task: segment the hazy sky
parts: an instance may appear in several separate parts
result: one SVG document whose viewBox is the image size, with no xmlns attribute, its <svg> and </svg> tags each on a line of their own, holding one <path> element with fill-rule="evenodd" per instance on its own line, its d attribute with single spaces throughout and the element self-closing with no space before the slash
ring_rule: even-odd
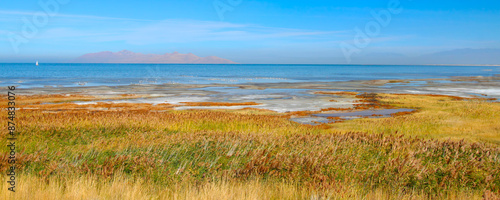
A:
<svg viewBox="0 0 500 200">
<path fill-rule="evenodd" d="M 2 1 L 0 7 L 0 62 L 13 62 L 38 60 L 46 62 L 65 62 L 86 53 L 105 51 L 119 51 L 125 49 L 136 52 L 161 54 L 176 51 L 183 53 L 193 53 L 199 56 L 216 56 L 242 63 L 345 63 L 350 61 L 354 63 L 373 62 L 390 63 L 393 59 L 413 58 L 437 52 L 468 48 L 477 49 L 500 49 L 500 1 L 484 0 L 471 1 L 443 0 L 439 1 L 421 0 L 391 0 L 363 1 L 359 0 L 341 1 L 330 0 L 326 1 L 283 0 L 265 1 L 231 0 L 138 1 L 118 0 L 101 1 L 91 0 L 80 1 L 72 0 L 46 0 L 34 1 Z"/>
</svg>

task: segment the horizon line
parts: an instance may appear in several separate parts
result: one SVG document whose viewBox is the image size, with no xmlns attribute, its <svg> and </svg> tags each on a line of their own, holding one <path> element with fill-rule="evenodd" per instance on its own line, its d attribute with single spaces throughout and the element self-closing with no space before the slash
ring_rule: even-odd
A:
<svg viewBox="0 0 500 200">
<path fill-rule="evenodd" d="M 378 66 L 384 66 L 382 65 L 389 66 L 500 66 L 500 64 L 354 64 L 356 63 L 350 64 L 325 64 L 293 63 L 128 63 L 124 62 L 112 63 L 105 63 L 95 62 L 97 63 L 86 62 L 82 63 L 78 62 L 48 62 L 44 64 L 162 64 L 166 65 L 170 64 L 191 65 L 340 65 L 363 66 L 373 65 Z M 33 62 L 0 62 L 0 64 L 29 64 Z M 39 65 L 43 63 L 39 63 Z"/>
</svg>

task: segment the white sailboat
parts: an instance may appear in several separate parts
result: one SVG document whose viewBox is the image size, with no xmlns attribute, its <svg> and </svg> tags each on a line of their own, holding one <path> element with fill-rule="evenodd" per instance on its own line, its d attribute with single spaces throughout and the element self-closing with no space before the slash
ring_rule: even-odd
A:
<svg viewBox="0 0 500 200">
<path fill-rule="evenodd" d="M 36 62 L 36 66 L 38 66 L 39 65 L 37 60 Z"/>
</svg>

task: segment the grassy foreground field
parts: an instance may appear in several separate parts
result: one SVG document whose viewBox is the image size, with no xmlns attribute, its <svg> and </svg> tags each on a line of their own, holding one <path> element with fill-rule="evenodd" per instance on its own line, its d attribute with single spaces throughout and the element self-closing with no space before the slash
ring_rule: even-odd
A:
<svg viewBox="0 0 500 200">
<path fill-rule="evenodd" d="M 442 96 L 380 94 L 373 98 L 381 105 L 418 109 L 414 113 L 382 119 L 361 119 L 317 126 L 301 125 L 288 120 L 290 115 L 254 110 L 221 111 L 211 110 L 174 111 L 171 105 L 121 104 L 76 105 L 68 103 L 58 105 L 40 104 L 49 98 L 51 102 L 64 102 L 65 96 L 47 98 L 38 96 L 20 98 L 19 104 L 37 103 L 32 105 L 19 105 L 24 109 L 17 112 L 18 141 L 18 186 L 15 199 L 351 199 L 494 199 L 500 197 L 500 104 L 476 99 L 464 99 Z M 1 157 L 0 168 L 4 173 L 7 169 L 8 148 L 0 148 Z M 8 199 L 15 196 L 6 189 L 7 183 L 3 180 L 0 199 Z M 7 126 L 1 126 L 2 143 L 6 144 Z M 7 123 L 5 117 L 0 120 L 3 125 Z"/>
</svg>

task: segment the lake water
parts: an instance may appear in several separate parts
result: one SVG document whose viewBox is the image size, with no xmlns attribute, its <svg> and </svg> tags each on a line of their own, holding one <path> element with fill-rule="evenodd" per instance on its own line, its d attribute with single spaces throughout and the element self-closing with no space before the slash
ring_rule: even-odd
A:
<svg viewBox="0 0 500 200">
<path fill-rule="evenodd" d="M 454 76 L 493 76 L 500 73 L 500 67 L 496 66 L 419 66 L 367 65 L 267 65 L 263 64 L 257 65 L 248 64 L 236 65 L 210 64 L 60 64 L 40 63 L 39 67 L 32 63 L 27 64 L 17 63 L 0 63 L 0 86 L 15 85 L 22 88 L 28 88 L 49 86 L 62 87 L 96 86 L 103 85 L 111 86 L 137 84 L 162 84 L 167 83 L 200 84 L 223 83 L 221 84 L 255 83 L 298 82 L 319 82 L 388 79 L 415 79 L 438 78 L 448 78 Z"/>
</svg>

